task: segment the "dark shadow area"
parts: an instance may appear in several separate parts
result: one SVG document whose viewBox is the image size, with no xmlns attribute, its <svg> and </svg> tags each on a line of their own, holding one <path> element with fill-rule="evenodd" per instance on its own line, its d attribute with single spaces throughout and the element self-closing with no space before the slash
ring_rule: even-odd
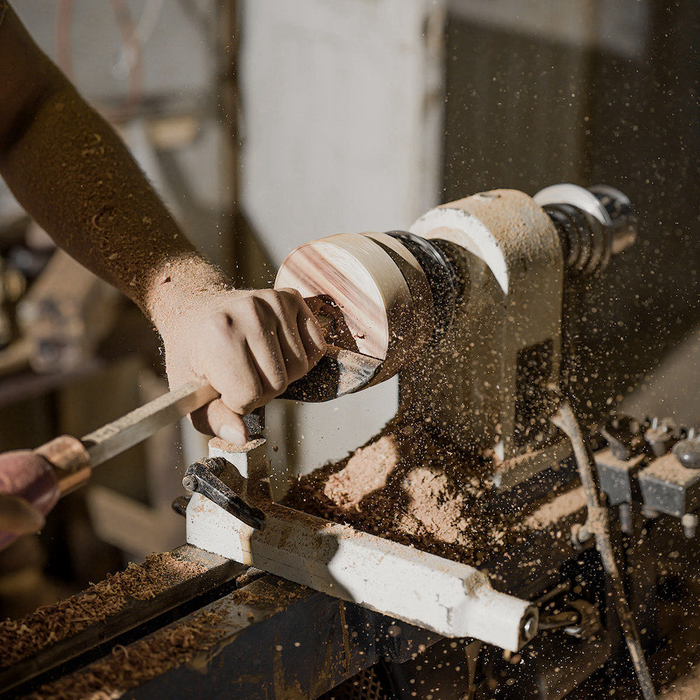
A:
<svg viewBox="0 0 700 700">
<path fill-rule="evenodd" d="M 640 236 L 633 247 L 612 261 L 608 269 L 585 286 L 568 291 L 575 321 L 569 333 L 573 388 L 578 410 L 594 419 L 614 406 L 675 346 L 683 340 L 699 322 L 697 269 L 700 263 L 700 250 L 697 245 L 700 172 L 697 163 L 700 146 L 698 87 L 700 80 L 699 42 L 700 6 L 691 0 L 671 2 L 649 1 L 646 25 L 641 27 L 633 52 L 608 43 L 604 49 L 595 43 L 585 46 L 548 37 L 544 28 L 540 36 L 530 36 L 452 16 L 448 21 L 444 201 L 448 201 L 490 188 L 513 187 L 531 194 L 554 182 L 568 181 L 583 185 L 602 183 L 614 185 L 628 195 L 640 217 Z"/>
</svg>

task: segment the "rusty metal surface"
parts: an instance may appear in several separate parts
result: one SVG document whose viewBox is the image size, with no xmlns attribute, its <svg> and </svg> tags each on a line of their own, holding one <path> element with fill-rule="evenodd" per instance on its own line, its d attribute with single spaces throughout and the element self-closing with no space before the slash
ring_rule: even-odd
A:
<svg viewBox="0 0 700 700">
<path fill-rule="evenodd" d="M 125 698 L 144 699 L 190 695 L 195 687 L 199 697 L 225 697 L 229 700 L 267 700 L 271 698 L 315 698 L 384 657 L 402 661 L 438 640 L 438 636 L 276 577 L 267 575 L 246 587 L 246 601 L 237 600 L 235 593 L 210 606 L 211 610 L 224 611 L 224 616 L 219 625 L 226 630 L 226 636 L 213 653 L 191 665 L 174 669 L 126 693 Z"/>
<path fill-rule="evenodd" d="M 154 598 L 145 600 L 132 599 L 123 609 L 105 619 L 97 619 L 91 624 L 73 636 L 39 650 L 36 654 L 0 670 L 0 697 L 22 696 L 26 689 L 41 683 L 48 673 L 60 675 L 84 664 L 80 657 L 86 653 L 94 655 L 96 650 L 105 645 L 106 654 L 111 652 L 112 647 L 123 635 L 132 631 L 201 595 L 216 588 L 244 572 L 247 568 L 221 557 L 187 544 L 172 551 L 173 557 L 204 567 L 184 580 L 179 579 L 163 592 Z"/>
</svg>

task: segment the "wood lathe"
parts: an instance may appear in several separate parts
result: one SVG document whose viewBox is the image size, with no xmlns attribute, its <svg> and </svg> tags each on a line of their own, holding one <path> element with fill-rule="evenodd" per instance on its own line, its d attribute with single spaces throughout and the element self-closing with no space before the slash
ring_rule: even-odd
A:
<svg viewBox="0 0 700 700">
<path fill-rule="evenodd" d="M 275 285 L 298 288 L 322 318 L 334 349 L 328 361 L 289 390 L 289 397 L 324 401 L 399 375 L 401 417 L 381 434 L 398 451 L 383 476 L 351 503 L 325 486 L 350 474 L 352 457 L 310 481 L 308 507 L 272 502 L 265 439 L 260 432 L 242 449 L 212 440 L 209 456 L 189 466 L 183 483 L 191 494 L 177 505 L 187 519 L 187 545 L 171 555 L 194 566 L 147 602 L 127 600 L 119 610 L 53 642 L 35 645 L 0 670 L 0 687 L 16 697 L 39 688 L 39 696 L 91 687 L 114 696 L 146 697 L 200 694 L 231 698 L 319 698 L 481 700 L 492 697 L 555 700 L 593 697 L 652 698 L 661 686 L 683 676 L 700 656 L 696 523 L 699 441 L 686 429 L 594 412 L 575 392 L 586 341 L 577 336 L 579 292 L 636 239 L 637 225 L 627 197 L 613 188 L 557 185 L 530 196 L 509 189 L 483 193 L 430 210 L 406 232 L 341 234 L 300 246 L 282 265 Z M 452 542 L 414 506 L 416 477 L 427 470 L 432 484 L 448 484 L 436 497 L 439 511 L 459 510 L 459 536 Z M 369 358 L 374 367 L 350 387 L 342 360 L 344 352 Z M 484 522 L 501 523 L 466 557 L 470 535 Z M 385 504 L 386 532 L 368 522 L 375 503 Z M 253 511 L 252 519 L 229 507 L 234 496 Z M 136 672 L 134 657 L 159 659 Z M 169 662 L 158 655 L 165 638 L 171 641 Z M 378 454 L 379 439 L 366 446 L 364 454 Z"/>
</svg>

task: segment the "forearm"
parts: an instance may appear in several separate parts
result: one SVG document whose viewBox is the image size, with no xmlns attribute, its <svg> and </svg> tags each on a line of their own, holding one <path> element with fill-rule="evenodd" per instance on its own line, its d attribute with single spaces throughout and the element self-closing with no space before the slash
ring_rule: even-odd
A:
<svg viewBox="0 0 700 700">
<path fill-rule="evenodd" d="M 215 272 L 199 258 L 151 187 L 123 144 L 102 118 L 84 103 L 71 86 L 66 83 L 43 103 L 25 132 L 0 161 L 0 170 L 7 183 L 26 210 L 58 243 L 88 268 L 114 284 L 150 314 L 151 298 L 160 281 L 170 278 L 174 282 L 189 284 L 189 279 L 176 279 L 186 269 L 213 281 Z"/>
<path fill-rule="evenodd" d="M 31 39 L 11 9 L 0 27 L 0 173 L 26 210 L 57 242 L 83 264 L 130 296 L 150 318 L 163 338 L 168 379 L 174 387 L 196 379 L 210 382 L 222 396 L 193 416 L 196 426 L 230 441 L 245 442 L 246 430 L 241 416 L 282 392 L 288 383 L 302 376 L 322 355 L 326 346 L 320 327 L 298 293 L 291 290 L 232 290 L 223 274 L 196 253 L 112 129 L 80 96 Z"/>
<path fill-rule="evenodd" d="M 153 303 L 162 297 L 160 289 L 163 283 L 186 290 L 225 282 L 220 273 L 198 256 L 156 194 L 116 133 L 83 99 L 31 40 L 11 10 L 3 25 L 0 43 L 0 173 L 24 208 L 63 248 L 92 271 L 112 283 L 131 298 L 152 318 L 154 312 Z"/>
</svg>

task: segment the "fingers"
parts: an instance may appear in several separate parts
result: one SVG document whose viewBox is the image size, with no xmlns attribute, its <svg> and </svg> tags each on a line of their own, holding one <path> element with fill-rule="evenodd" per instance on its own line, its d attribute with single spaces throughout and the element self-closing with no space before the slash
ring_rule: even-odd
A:
<svg viewBox="0 0 700 700">
<path fill-rule="evenodd" d="M 323 356 L 326 351 L 326 344 L 323 331 L 315 316 L 311 312 L 305 303 L 297 317 L 297 323 L 298 331 L 306 352 L 309 362 L 309 369 L 315 365 Z"/>
<path fill-rule="evenodd" d="M 283 391 L 289 382 L 288 371 L 295 373 L 296 367 L 300 361 L 297 355 L 298 348 L 290 344 L 288 334 L 275 310 L 267 305 L 265 301 L 259 300 L 258 305 L 256 323 L 244 329 L 247 346 L 251 362 L 257 369 L 259 379 L 263 389 L 262 401 L 268 400 Z M 301 346 L 301 342 L 297 339 L 296 345 Z"/>
<path fill-rule="evenodd" d="M 203 375 L 221 395 L 223 403 L 231 413 L 239 416 L 246 415 L 254 408 L 262 404 L 271 393 L 267 380 L 262 372 L 259 361 L 255 359 L 247 338 L 236 325 L 227 323 L 227 331 L 210 338 L 206 348 L 202 348 L 199 358 Z M 258 355 L 266 354 L 266 350 L 258 346 Z M 264 340 L 259 340 L 255 342 L 259 346 L 264 344 Z"/>
<path fill-rule="evenodd" d="M 232 403 L 235 395 L 242 396 L 242 387 L 218 387 L 227 406 L 235 412 L 244 414 L 283 392 L 289 383 L 305 375 L 325 352 L 325 343 L 321 329 L 297 290 L 262 290 L 251 297 L 248 306 L 232 317 L 232 326 L 241 335 L 245 337 L 249 358 L 248 364 L 255 367 L 261 388 L 260 396 L 250 395 L 245 400 Z"/>
<path fill-rule="evenodd" d="M 251 295 L 224 314 L 227 319 L 226 328 L 219 324 L 217 337 L 211 339 L 203 361 L 205 375 L 220 393 L 223 401 L 230 410 L 239 415 L 245 415 L 258 406 L 262 405 L 284 390 L 288 382 L 286 363 L 280 339 L 278 316 L 273 308 L 263 297 Z"/>
<path fill-rule="evenodd" d="M 39 531 L 44 526 L 44 518 L 42 514 L 28 503 L 25 499 L 19 497 L 7 495 L 0 495 L 0 531 L 5 531 L 17 535 L 27 534 Z"/>
<path fill-rule="evenodd" d="M 192 422 L 198 430 L 214 434 L 231 443 L 244 444 L 248 436 L 241 417 L 283 392 L 289 383 L 302 377 L 325 353 L 325 343 L 322 330 L 297 290 L 270 290 L 244 291 L 231 290 L 202 297 L 187 320 L 160 331 L 165 341 L 169 380 L 172 386 L 178 386 L 194 378 L 205 379 L 221 394 L 221 398 L 192 414 Z"/>
<path fill-rule="evenodd" d="M 229 443 L 236 445 L 244 445 L 249 438 L 246 426 L 241 416 L 228 408 L 220 398 L 192 414 L 191 419 L 196 429 L 204 433 L 213 434 Z"/>
<path fill-rule="evenodd" d="M 273 387 L 276 395 L 282 392 L 288 383 L 300 378 L 312 367 L 316 360 L 310 357 L 310 350 L 315 353 L 315 349 L 310 339 L 310 334 L 305 331 L 306 343 L 302 335 L 300 324 L 300 317 L 311 315 L 298 292 L 291 290 L 278 290 L 270 301 L 275 318 L 277 332 L 277 339 L 285 370 L 285 381 L 283 385 Z"/>
<path fill-rule="evenodd" d="M 290 382 L 298 379 L 305 374 L 318 362 L 325 352 L 326 346 L 323 332 L 317 320 L 297 290 L 291 289 L 276 290 L 283 306 L 283 313 L 278 314 L 281 327 L 280 342 L 285 344 L 283 350 Z"/>
</svg>

